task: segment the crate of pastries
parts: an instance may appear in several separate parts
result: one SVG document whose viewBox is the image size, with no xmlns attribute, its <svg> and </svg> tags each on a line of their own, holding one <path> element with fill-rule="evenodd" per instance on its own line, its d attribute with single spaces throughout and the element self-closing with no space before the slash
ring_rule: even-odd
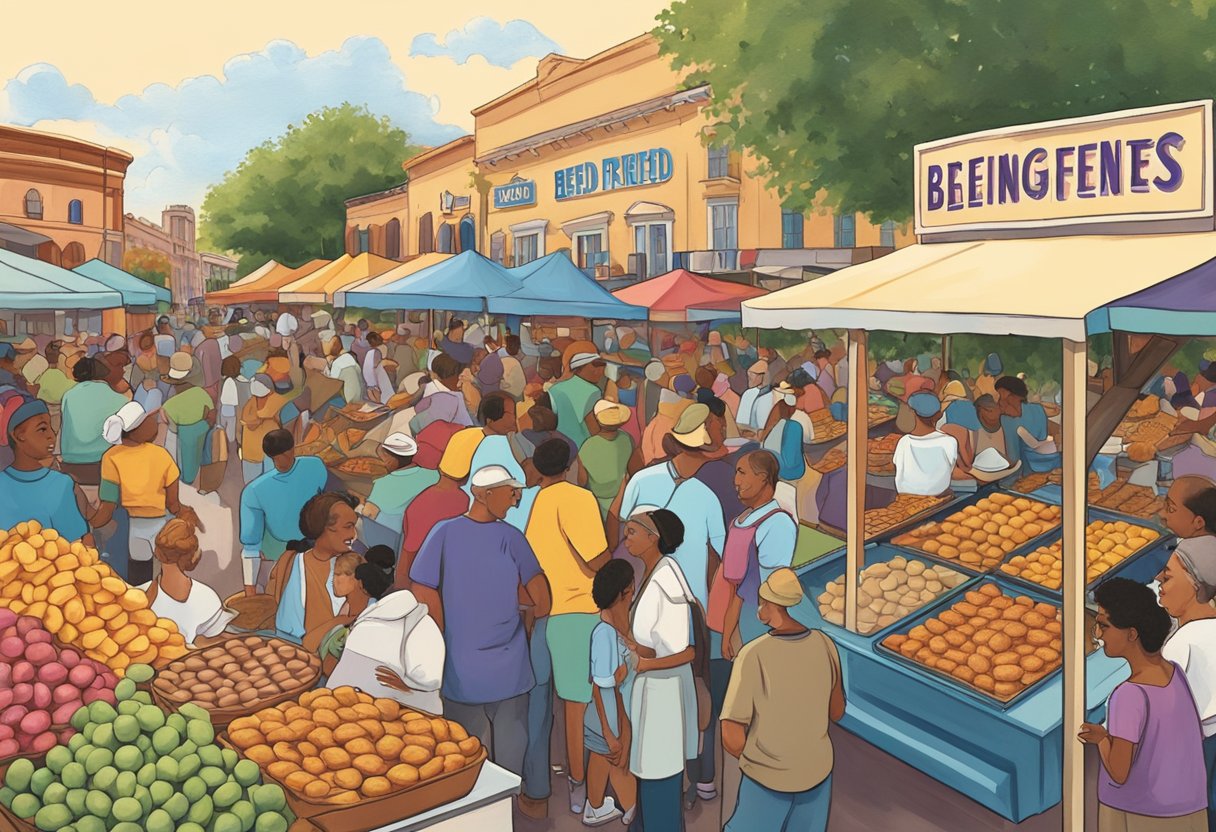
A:
<svg viewBox="0 0 1216 832">
<path fill-rule="evenodd" d="M 876 648 L 935 676 L 975 698 L 1006 708 L 1039 686 L 1062 665 L 1062 620 L 1060 607 L 1041 593 L 1016 594 L 990 578 L 958 595 L 954 595 L 882 638 Z"/>
<path fill-rule="evenodd" d="M 952 508 L 938 517 L 893 538 L 891 542 L 900 547 L 908 548 L 974 572 L 988 572 L 997 568 L 1007 556 L 1023 548 L 1056 529 L 1061 523 L 1061 508 L 1029 498 L 994 491 L 965 506 Z"/>
<path fill-rule="evenodd" d="M 1153 548 L 1164 536 L 1163 530 L 1091 511 L 1091 519 L 1086 528 L 1086 584 L 1090 588 L 1111 570 L 1121 566 Z M 1058 593 L 1062 586 L 1062 542 L 1058 537 L 1024 554 L 1014 555 L 1000 566 L 1000 571 L 1009 578 Z"/>
</svg>

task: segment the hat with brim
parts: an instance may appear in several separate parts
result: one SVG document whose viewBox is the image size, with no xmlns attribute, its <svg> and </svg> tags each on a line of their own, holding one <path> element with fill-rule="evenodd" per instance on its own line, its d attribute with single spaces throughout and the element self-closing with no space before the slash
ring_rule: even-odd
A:
<svg viewBox="0 0 1216 832">
<path fill-rule="evenodd" d="M 399 457 L 412 457 L 418 452 L 418 446 L 415 440 L 408 435 L 402 432 L 393 432 L 382 441 L 382 447 L 387 451 Z"/>
<path fill-rule="evenodd" d="M 1002 468 L 998 470 L 987 470 L 980 468 L 975 465 L 967 472 L 969 476 L 982 483 L 988 483 L 995 482 L 1008 476 L 1018 471 L 1021 466 L 1021 461 L 1019 460 L 1011 465 L 1006 465 Z"/>
<path fill-rule="evenodd" d="M 161 378 L 171 384 L 178 384 L 183 383 L 191 371 L 193 364 L 193 359 L 189 354 L 182 352 L 176 352 L 170 357 L 169 366 L 169 370 Z"/>
<path fill-rule="evenodd" d="M 698 402 L 686 408 L 680 416 L 671 432 L 674 439 L 680 444 L 690 448 L 699 448 L 709 444 L 711 440 L 705 425 L 710 413 L 708 406 Z"/>
<path fill-rule="evenodd" d="M 631 415 L 629 408 L 621 404 L 606 399 L 602 399 L 593 406 L 593 413 L 598 423 L 606 427 L 617 427 L 627 422 Z"/>
<path fill-rule="evenodd" d="M 804 596 L 804 592 L 796 574 L 791 568 L 778 568 L 771 573 L 758 590 L 759 597 L 771 603 L 787 608 L 795 606 L 801 602 Z"/>
<path fill-rule="evenodd" d="M 489 465 L 481 468 L 472 474 L 470 481 L 470 486 L 476 488 L 493 488 L 507 486 L 514 488 L 525 488 L 524 484 L 518 481 L 505 467 L 497 465 Z"/>
</svg>

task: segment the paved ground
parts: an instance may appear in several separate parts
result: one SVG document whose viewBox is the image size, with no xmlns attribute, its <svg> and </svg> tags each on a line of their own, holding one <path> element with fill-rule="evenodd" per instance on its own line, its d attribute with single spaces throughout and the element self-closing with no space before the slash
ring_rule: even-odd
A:
<svg viewBox="0 0 1216 832">
<path fill-rule="evenodd" d="M 1011 823 L 873 746 L 838 728 L 831 733 L 837 758 L 833 776 L 833 797 L 829 832 L 1013 832 L 1061 832 L 1062 814 L 1058 807 L 1018 824 Z M 554 796 L 550 801 L 550 817 L 545 821 L 534 821 L 516 813 L 517 832 L 573 832 L 587 828 L 564 805 L 564 776 L 554 776 Z M 720 828 L 720 799 L 700 804 L 685 816 L 687 832 L 717 832 Z M 1087 759 L 1087 832 L 1096 832 L 1096 757 Z M 624 829 L 616 823 L 599 828 L 609 830 Z"/>
</svg>

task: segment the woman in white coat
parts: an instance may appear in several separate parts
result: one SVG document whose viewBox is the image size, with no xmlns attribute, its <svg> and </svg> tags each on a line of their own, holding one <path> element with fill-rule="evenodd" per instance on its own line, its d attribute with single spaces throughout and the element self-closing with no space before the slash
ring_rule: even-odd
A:
<svg viewBox="0 0 1216 832">
<path fill-rule="evenodd" d="M 677 562 L 669 556 L 683 543 L 684 525 L 672 511 L 642 507 L 633 513 L 624 529 L 624 546 L 645 565 L 642 581 L 632 610 L 629 648 L 636 657 L 636 677 L 631 694 L 630 715 L 633 727 L 633 742 L 630 751 L 630 770 L 638 780 L 638 815 L 641 827 L 648 830 L 680 830 L 684 828 L 681 798 L 686 761 L 697 757 L 699 737 L 697 698 L 692 669 L 694 657 L 692 622 L 693 594 Z"/>
<path fill-rule="evenodd" d="M 389 547 L 374 547 L 368 552 L 369 560 L 356 568 L 355 578 L 360 581 L 371 600 L 366 608 L 351 625 L 339 660 L 327 683 L 332 688 L 348 684 L 372 696 L 394 699 L 406 706 L 435 715 L 443 713 L 440 693 L 446 650 L 442 634 L 426 608 L 409 590 L 391 591 L 395 572 L 395 557 Z"/>
</svg>

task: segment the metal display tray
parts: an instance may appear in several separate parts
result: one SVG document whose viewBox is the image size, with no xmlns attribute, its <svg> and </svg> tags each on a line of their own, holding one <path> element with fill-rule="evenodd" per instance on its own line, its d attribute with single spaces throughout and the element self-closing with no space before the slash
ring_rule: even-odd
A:
<svg viewBox="0 0 1216 832">
<path fill-rule="evenodd" d="M 889 624 L 866 633 L 858 631 L 859 636 L 869 639 L 877 638 L 900 626 L 912 616 L 918 615 L 925 609 L 936 605 L 940 600 L 961 590 L 970 589 L 978 583 L 979 579 L 967 572 L 923 555 L 914 553 L 885 544 L 870 543 L 866 544 L 863 555 L 864 568 L 880 563 L 887 563 L 897 556 L 918 561 L 929 567 L 950 569 L 962 576 L 964 580 L 957 586 L 945 591 L 938 597 Z M 807 590 L 818 606 L 819 595 L 826 591 L 827 583 L 845 576 L 845 565 L 842 560 L 840 571 L 819 570 L 810 580 Z M 825 619 L 825 623 L 837 627 L 844 626 Z"/>
<path fill-rule="evenodd" d="M 1133 552 L 1118 564 L 1092 580 L 1086 582 L 1087 593 L 1091 595 L 1094 588 L 1108 578 L 1122 575 L 1127 568 L 1172 540 L 1172 534 L 1163 527 L 1158 524 L 1105 509 L 1089 507 L 1087 511 L 1087 524 L 1100 520 L 1107 522 L 1125 522 L 1158 532 L 1158 538 Z M 1057 600 L 1063 598 L 1063 589 L 1056 590 L 1023 578 L 1003 572 L 999 567 L 991 574 L 997 574 L 1004 580 L 1025 589 L 1030 589 L 1049 594 Z M 1062 537 L 1062 529 L 1056 529 L 1046 535 L 1045 539 L 1036 544 L 1035 549 L 1055 542 Z M 1031 554 L 1033 549 L 1025 552 L 1013 552 L 1004 559 L 1001 565 L 1007 563 L 1020 554 Z"/>
<path fill-rule="evenodd" d="M 990 488 L 976 492 L 930 513 L 919 524 L 911 525 L 891 534 L 887 541 L 892 546 L 907 552 L 945 564 L 971 575 L 988 575 L 996 573 L 1004 559 L 990 569 L 986 569 L 949 558 L 944 558 L 909 545 L 896 543 L 891 538 L 918 526 L 942 521 L 948 516 L 991 496 L 995 493 L 1001 493 L 1018 498 L 1032 499 L 1045 505 L 1051 505 L 1028 495 L 1017 494 L 1001 489 Z M 1031 551 L 1052 535 L 1059 533 L 1059 525 L 1034 537 L 1019 545 L 1005 556 L 1006 558 Z"/>
<path fill-rule="evenodd" d="M 882 642 L 891 635 L 905 635 L 913 628 L 949 608 L 969 591 L 978 590 L 981 586 L 991 583 L 996 585 L 1007 595 L 1025 595 L 1038 602 L 1045 602 L 1057 608 L 1061 606 L 1058 599 L 1050 598 L 1046 593 L 1010 583 L 1001 576 L 989 576 L 977 581 L 966 583 L 902 621 L 876 634 L 874 642 L 874 650 L 901 664 L 942 681 L 972 699 L 1000 711 L 1008 710 L 1047 683 L 1061 672 L 1062 664 L 1006 701 L 986 693 L 966 683 L 949 673 L 930 667 L 907 657 L 897 650 L 886 647 Z M 1093 612 L 1086 610 L 1086 632 L 1092 632 Z M 1094 650 L 1092 646 L 1086 650 L 1086 656 Z"/>
<path fill-rule="evenodd" d="M 887 542 L 892 535 L 897 534 L 913 525 L 918 524 L 934 514 L 940 512 L 949 507 L 956 505 L 972 496 L 967 494 L 961 495 L 951 492 L 944 502 L 907 517 L 899 524 L 876 534 L 872 537 L 867 537 L 866 544 L 881 543 Z M 833 537 L 843 540 L 847 538 L 846 531 L 825 523 L 820 523 L 818 528 L 825 533 Z M 929 556 L 918 550 L 909 550 L 914 552 L 919 556 Z"/>
</svg>

